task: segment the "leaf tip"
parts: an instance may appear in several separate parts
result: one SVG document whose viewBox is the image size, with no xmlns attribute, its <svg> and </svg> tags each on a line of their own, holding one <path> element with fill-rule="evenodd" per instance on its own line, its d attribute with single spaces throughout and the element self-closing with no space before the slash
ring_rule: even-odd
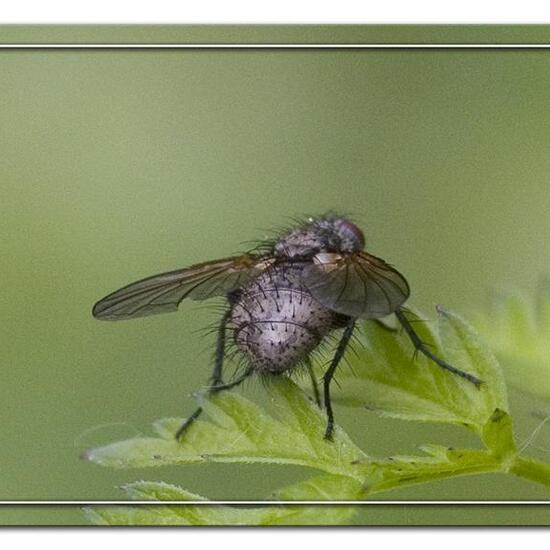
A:
<svg viewBox="0 0 550 550">
<path fill-rule="evenodd" d="M 507 412 L 500 408 L 496 408 L 493 412 L 490 418 L 490 421 L 496 423 L 500 422 L 504 417 L 508 416 Z"/>
</svg>

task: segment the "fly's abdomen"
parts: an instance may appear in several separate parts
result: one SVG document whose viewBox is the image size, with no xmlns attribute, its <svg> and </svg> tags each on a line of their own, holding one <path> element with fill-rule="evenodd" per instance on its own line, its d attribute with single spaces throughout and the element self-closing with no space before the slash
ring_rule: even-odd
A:
<svg viewBox="0 0 550 550">
<path fill-rule="evenodd" d="M 242 294 L 233 307 L 231 322 L 234 330 L 236 346 L 248 357 L 253 367 L 259 372 L 280 373 L 293 367 L 319 345 L 320 341 L 333 327 L 333 313 L 314 300 L 310 293 L 304 288 L 288 279 L 281 270 L 272 270 L 257 278 L 243 289 Z"/>
</svg>

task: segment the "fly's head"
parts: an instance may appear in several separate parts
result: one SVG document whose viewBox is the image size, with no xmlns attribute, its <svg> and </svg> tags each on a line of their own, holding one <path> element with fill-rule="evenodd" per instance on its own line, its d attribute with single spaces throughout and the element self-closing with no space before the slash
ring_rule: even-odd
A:
<svg viewBox="0 0 550 550">
<path fill-rule="evenodd" d="M 275 243 L 274 254 L 280 257 L 309 259 L 319 253 L 337 253 L 352 254 L 363 250 L 365 246 L 365 239 L 362 231 L 356 225 L 346 218 L 334 215 L 315 219 L 311 218 L 302 226 L 284 235 Z"/>
<path fill-rule="evenodd" d="M 326 249 L 321 252 L 344 253 L 355 253 L 364 249 L 365 245 L 365 238 L 361 229 L 351 221 L 342 217 L 334 216 L 314 221 L 315 226 L 319 228 L 319 231 L 325 233 L 325 239 Z"/>
</svg>

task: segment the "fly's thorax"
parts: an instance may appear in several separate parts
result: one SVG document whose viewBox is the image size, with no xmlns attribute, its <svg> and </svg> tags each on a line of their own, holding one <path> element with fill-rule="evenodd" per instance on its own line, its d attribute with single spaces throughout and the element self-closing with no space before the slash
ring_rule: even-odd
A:
<svg viewBox="0 0 550 550">
<path fill-rule="evenodd" d="M 275 243 L 274 252 L 276 256 L 289 258 L 304 257 L 302 258 L 312 257 L 318 252 L 324 250 L 326 244 L 322 234 L 314 228 L 306 228 L 295 230 L 283 236 Z"/>
<path fill-rule="evenodd" d="M 306 289 L 297 282 L 296 269 L 281 264 L 259 276 L 244 287 L 233 305 L 231 320 L 236 345 L 247 357 L 253 367 L 258 371 L 264 373 L 281 373 L 295 366 L 308 355 L 335 326 L 335 317 L 333 313 L 316 301 Z"/>
</svg>

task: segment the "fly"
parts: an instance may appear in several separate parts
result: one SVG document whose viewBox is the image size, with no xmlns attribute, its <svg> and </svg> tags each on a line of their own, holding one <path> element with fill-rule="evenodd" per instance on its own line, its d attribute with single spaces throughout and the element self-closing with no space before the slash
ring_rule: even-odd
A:
<svg viewBox="0 0 550 550">
<path fill-rule="evenodd" d="M 330 394 L 331 381 L 352 337 L 357 319 L 376 320 L 394 313 L 416 349 L 441 367 L 479 386 L 481 382 L 478 378 L 454 367 L 432 353 L 422 341 L 405 315 L 403 307 L 411 292 L 405 277 L 382 259 L 365 251 L 365 238 L 359 227 L 343 216 L 329 215 L 307 221 L 247 253 L 152 276 L 128 285 L 105 297 L 94 305 L 93 314 L 96 319 L 116 321 L 175 311 L 184 299 L 203 300 L 222 295 L 228 306 L 219 323 L 214 367 L 209 388 L 211 394 L 236 387 L 253 374 L 276 375 L 287 373 L 303 365 L 310 371 L 314 393 L 319 403 L 319 392 L 311 368 L 310 355 L 330 333 L 342 329 L 342 334 L 331 362 L 323 377 L 323 401 L 327 416 L 326 439 L 333 438 L 334 420 Z M 230 383 L 224 383 L 222 376 L 228 333 L 240 354 L 245 358 L 246 366 L 242 373 Z M 200 407 L 189 416 L 176 433 L 177 440 L 202 412 Z"/>
</svg>

